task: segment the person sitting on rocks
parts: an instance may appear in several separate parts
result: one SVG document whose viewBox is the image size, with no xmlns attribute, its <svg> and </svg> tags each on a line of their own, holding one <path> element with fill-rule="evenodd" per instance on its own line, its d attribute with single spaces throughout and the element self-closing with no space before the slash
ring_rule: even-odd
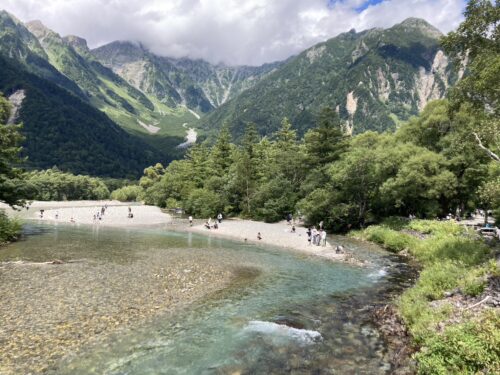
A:
<svg viewBox="0 0 500 375">
<path fill-rule="evenodd" d="M 261 234 L 262 233 L 258 232 L 257 237 L 258 240 L 261 240 L 262 238 Z"/>
<path fill-rule="evenodd" d="M 336 253 L 339 254 L 343 254 L 344 252 L 344 247 L 341 245 L 337 245 L 336 248 Z"/>
<path fill-rule="evenodd" d="M 206 229 L 211 229 L 210 223 L 207 221 L 204 226 L 205 226 Z"/>
</svg>

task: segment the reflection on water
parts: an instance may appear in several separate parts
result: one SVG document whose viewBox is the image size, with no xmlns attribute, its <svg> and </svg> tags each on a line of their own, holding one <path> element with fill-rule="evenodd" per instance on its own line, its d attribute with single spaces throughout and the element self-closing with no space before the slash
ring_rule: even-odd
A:
<svg viewBox="0 0 500 375">
<path fill-rule="evenodd" d="M 205 266 L 217 264 L 226 270 L 232 269 L 238 275 L 231 286 L 180 310 L 155 314 L 155 318 L 109 335 L 101 335 L 72 355 L 67 355 L 51 372 L 59 374 L 193 374 L 272 373 L 323 374 L 346 373 L 373 374 L 390 372 L 384 344 L 369 319 L 367 307 L 387 298 L 387 293 L 398 287 L 403 267 L 375 247 L 341 237 L 334 239 L 370 262 L 369 268 L 359 268 L 293 253 L 207 237 L 190 233 L 172 233 L 159 229 L 127 230 L 62 226 L 48 229 L 35 226 L 26 228 L 32 236 L 0 253 L 0 261 L 21 259 L 33 261 L 86 259 L 92 261 L 97 269 L 111 265 L 122 267 L 119 277 L 125 291 L 129 288 L 125 280 L 132 276 L 125 271 L 142 272 L 167 259 L 195 259 L 201 273 Z"/>
</svg>

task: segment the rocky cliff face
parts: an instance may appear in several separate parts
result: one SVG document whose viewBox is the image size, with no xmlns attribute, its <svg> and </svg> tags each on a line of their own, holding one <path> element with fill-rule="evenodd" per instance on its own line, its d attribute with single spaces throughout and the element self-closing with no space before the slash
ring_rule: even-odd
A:
<svg viewBox="0 0 500 375">
<path fill-rule="evenodd" d="M 248 88 L 252 87 L 264 76 L 280 65 L 280 63 L 268 64 L 258 67 L 241 66 L 237 67 L 230 67 L 222 64 L 214 65 L 200 59 L 194 60 L 186 58 L 178 59 L 158 56 L 150 52 L 142 45 L 129 42 L 120 42 L 116 41 L 93 50 L 92 53 L 101 63 L 110 68 L 133 86 L 143 91 L 154 95 L 170 105 L 175 106 L 182 105 L 202 113 L 208 112 L 218 107 Z"/>
</svg>

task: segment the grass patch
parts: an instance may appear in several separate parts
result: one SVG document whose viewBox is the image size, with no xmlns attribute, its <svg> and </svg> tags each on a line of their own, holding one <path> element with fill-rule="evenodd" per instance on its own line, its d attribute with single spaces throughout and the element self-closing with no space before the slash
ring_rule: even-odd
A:
<svg viewBox="0 0 500 375">
<path fill-rule="evenodd" d="M 464 323 L 448 327 L 443 334 L 431 336 L 427 341 L 421 351 L 415 356 L 419 364 L 419 373 L 424 374 L 473 374 L 477 373 L 494 374 L 500 373 L 500 315 L 496 311 L 489 310 L 477 319 Z"/>
<path fill-rule="evenodd" d="M 412 248 L 416 245 L 417 239 L 407 234 L 401 233 L 385 226 L 371 226 L 362 231 L 358 231 L 351 233 L 352 236 L 376 243 L 382 246 L 388 250 L 397 253 L 403 250 Z"/>
</svg>

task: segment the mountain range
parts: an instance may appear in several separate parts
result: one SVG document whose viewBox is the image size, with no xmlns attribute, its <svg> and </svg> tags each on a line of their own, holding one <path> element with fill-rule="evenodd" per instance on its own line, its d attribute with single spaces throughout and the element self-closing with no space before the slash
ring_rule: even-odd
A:
<svg viewBox="0 0 500 375">
<path fill-rule="evenodd" d="M 139 42 L 117 41 L 90 50 L 85 40 L 77 36 L 61 36 L 38 21 L 23 23 L 5 11 L 0 12 L 0 91 L 12 99 L 26 136 L 24 152 L 28 157 L 28 165 L 37 168 L 57 167 L 79 173 L 114 176 L 137 176 L 147 165 L 158 161 L 167 162 L 183 154 L 176 146 L 182 142 L 187 128 L 195 128 L 201 137 L 214 136 L 222 125 L 228 123 L 236 139 L 242 135 L 247 124 L 253 121 L 262 135 L 273 133 L 286 115 L 301 135 L 314 124 L 316 116 L 322 107 L 328 106 L 336 109 L 344 123 L 346 132 L 359 133 L 368 130 L 382 131 L 395 129 L 399 123 L 418 113 L 429 100 L 443 97 L 448 89 L 458 78 L 439 46 L 440 31 L 423 20 L 411 18 L 388 29 L 374 29 L 358 32 L 352 30 L 310 48 L 284 61 L 257 66 L 228 66 L 195 59 L 158 56 Z"/>
</svg>

